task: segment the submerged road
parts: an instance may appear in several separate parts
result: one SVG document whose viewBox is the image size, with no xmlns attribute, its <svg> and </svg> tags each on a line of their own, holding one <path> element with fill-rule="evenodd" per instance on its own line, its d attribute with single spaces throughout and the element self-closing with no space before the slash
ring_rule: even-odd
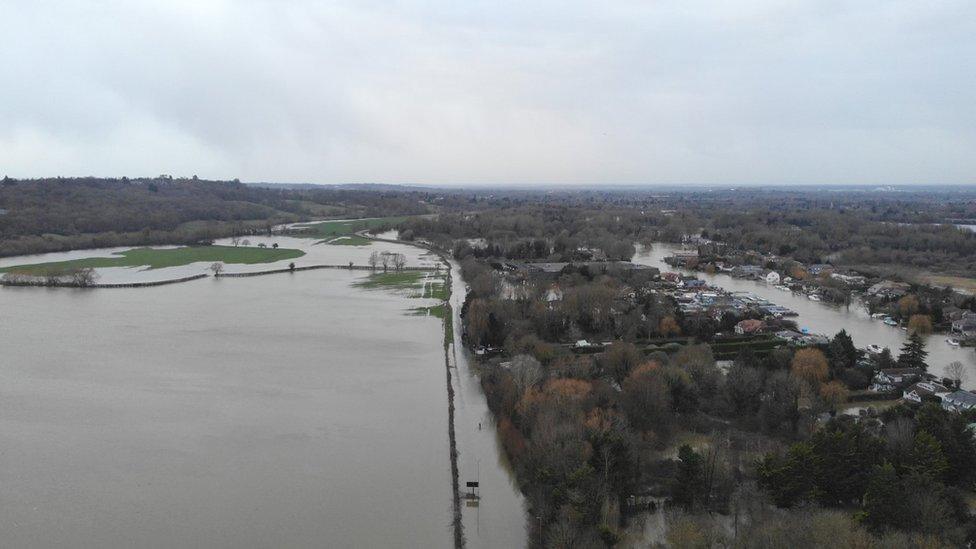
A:
<svg viewBox="0 0 976 549">
<path fill-rule="evenodd" d="M 480 501 L 462 500 L 462 515 L 467 546 L 480 548 L 499 547 L 517 548 L 527 546 L 527 524 L 523 498 L 501 444 L 476 371 L 474 359 L 461 341 L 462 330 L 460 313 L 467 291 L 458 263 L 451 260 L 452 286 L 451 299 L 454 340 L 448 352 L 454 359 L 455 373 L 452 377 L 455 395 L 455 426 L 459 455 L 460 483 L 463 490 L 466 482 L 475 481 L 480 483 Z"/>
</svg>

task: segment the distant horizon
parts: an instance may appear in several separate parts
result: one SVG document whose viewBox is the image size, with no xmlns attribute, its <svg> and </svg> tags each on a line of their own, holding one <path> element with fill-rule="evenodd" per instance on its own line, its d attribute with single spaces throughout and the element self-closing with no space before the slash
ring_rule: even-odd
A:
<svg viewBox="0 0 976 549">
<path fill-rule="evenodd" d="M 12 176 L 8 174 L 1 177 L 17 181 L 31 181 L 51 179 L 127 179 L 134 180 L 168 178 L 176 180 L 191 180 L 195 177 L 204 181 L 238 181 L 242 184 L 256 186 L 309 186 L 332 187 L 392 187 L 412 189 L 489 190 L 592 190 L 596 191 L 662 189 L 672 190 L 697 189 L 734 190 L 738 188 L 783 190 L 804 190 L 826 188 L 871 191 L 937 189 L 942 188 L 961 189 L 976 188 L 976 182 L 942 183 L 900 183 L 884 184 L 862 183 L 766 183 L 758 182 L 734 183 L 539 183 L 533 182 L 467 183 L 379 182 L 333 182 L 246 180 L 236 177 L 201 177 L 193 175 L 176 175 L 170 174 L 148 175 L 66 175 Z"/>
<path fill-rule="evenodd" d="M 443 186 L 486 187 L 501 181 L 563 186 L 702 185 L 911 185 L 921 181 L 950 185 L 976 184 L 976 110 L 972 105 L 976 57 L 976 4 L 962 0 L 928 3 L 894 0 L 825 5 L 821 2 L 624 1 L 605 4 L 552 2 L 418 2 L 381 3 L 292 1 L 134 3 L 121 0 L 93 3 L 67 0 L 54 6 L 41 2 L 0 2 L 0 19 L 9 22 L 0 58 L 6 77 L 0 93 L 0 169 L 9 173 L 194 173 L 208 179 L 231 173 L 245 181 L 398 181 Z"/>
</svg>

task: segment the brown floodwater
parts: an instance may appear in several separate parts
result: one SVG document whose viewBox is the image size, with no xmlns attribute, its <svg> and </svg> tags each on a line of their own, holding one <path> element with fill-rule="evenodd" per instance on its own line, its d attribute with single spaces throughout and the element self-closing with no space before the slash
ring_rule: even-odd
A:
<svg viewBox="0 0 976 549">
<path fill-rule="evenodd" d="M 442 325 L 438 318 L 409 316 L 406 310 L 425 303 L 387 290 L 362 290 L 351 285 L 365 273 L 324 270 L 240 279 L 204 279 L 178 285 L 139 289 L 93 290 L 29 288 L 0 288 L 0 521 L 5 547 L 184 547 L 451 547 L 451 492 Z M 369 248 L 316 247 L 313 253 L 361 259 Z M 481 512 L 494 513 L 494 495 Z"/>
</svg>

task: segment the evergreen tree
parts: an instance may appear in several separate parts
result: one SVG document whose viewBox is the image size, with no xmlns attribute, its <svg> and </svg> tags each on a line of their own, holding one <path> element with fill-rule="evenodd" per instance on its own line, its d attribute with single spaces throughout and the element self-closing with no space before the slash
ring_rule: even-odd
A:
<svg viewBox="0 0 976 549">
<path fill-rule="evenodd" d="M 703 496 L 705 474 L 703 457 L 696 452 L 688 445 L 683 445 L 679 450 L 679 464 L 672 495 L 672 499 L 674 503 L 683 507 L 688 510 L 694 510 L 696 502 Z"/>
<path fill-rule="evenodd" d="M 897 364 L 889 348 L 884 348 L 881 353 L 877 355 L 875 362 L 878 370 L 885 369 L 894 368 Z"/>
<path fill-rule="evenodd" d="M 871 475 L 865 495 L 864 508 L 864 523 L 873 531 L 880 532 L 889 528 L 901 526 L 905 518 L 904 494 L 894 467 L 886 461 L 883 465 L 876 467 Z"/>
<path fill-rule="evenodd" d="M 830 343 L 829 348 L 829 355 L 832 369 L 854 368 L 861 356 L 861 351 L 857 349 L 851 337 L 845 330 L 841 330 L 834 337 Z"/>
<path fill-rule="evenodd" d="M 917 333 L 912 333 L 909 338 L 902 347 L 898 360 L 898 366 L 905 368 L 920 368 L 927 371 L 927 365 L 925 361 L 928 354 L 925 348 L 925 343 L 923 338 Z"/>
</svg>

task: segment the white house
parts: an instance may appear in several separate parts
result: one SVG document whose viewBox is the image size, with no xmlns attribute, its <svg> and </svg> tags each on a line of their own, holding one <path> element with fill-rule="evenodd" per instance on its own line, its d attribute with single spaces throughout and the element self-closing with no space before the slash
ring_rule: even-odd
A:
<svg viewBox="0 0 976 549">
<path fill-rule="evenodd" d="M 958 412 L 965 410 L 973 409 L 976 405 L 976 394 L 961 390 L 958 390 L 954 392 L 941 395 L 942 401 L 942 408 L 946 410 Z"/>
<path fill-rule="evenodd" d="M 904 390 L 903 395 L 904 400 L 913 402 L 920 404 L 924 396 L 932 396 L 941 397 L 950 392 L 950 389 L 939 383 L 928 381 L 922 381 L 912 385 Z"/>
</svg>

